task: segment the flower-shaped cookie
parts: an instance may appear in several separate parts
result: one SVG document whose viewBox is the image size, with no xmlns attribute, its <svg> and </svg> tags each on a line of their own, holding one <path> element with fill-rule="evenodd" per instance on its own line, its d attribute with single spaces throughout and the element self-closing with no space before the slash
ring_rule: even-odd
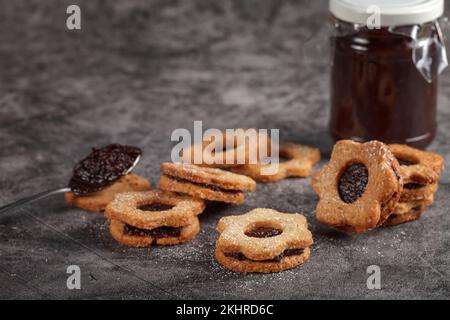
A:
<svg viewBox="0 0 450 320">
<path fill-rule="evenodd" d="M 408 184 L 418 184 L 427 185 L 436 183 L 439 179 L 440 173 L 444 165 L 444 160 L 440 155 L 430 152 L 423 151 L 406 145 L 392 144 L 389 147 L 391 151 L 397 159 L 401 165 L 400 172 L 403 178 L 405 186 L 405 189 L 408 189 Z"/>
<path fill-rule="evenodd" d="M 299 214 L 282 213 L 269 209 L 255 209 L 241 216 L 231 216 L 222 218 L 219 222 L 217 229 L 220 234 L 216 244 L 216 257 L 219 262 L 230 270 L 238 272 L 276 272 L 292 268 L 305 262 L 308 258 L 310 253 L 309 248 L 313 242 L 311 233 L 308 229 L 305 217 Z"/>
<path fill-rule="evenodd" d="M 403 186 L 402 178 L 399 173 L 399 164 L 387 146 L 381 142 L 373 141 L 362 144 L 348 140 L 344 140 L 336 143 L 333 150 L 329 164 L 325 165 L 315 176 L 313 180 L 313 188 L 320 198 L 316 211 L 316 217 L 320 222 L 346 232 L 355 232 L 360 233 L 379 226 L 388 218 L 399 199 Z"/>
<path fill-rule="evenodd" d="M 192 221 L 193 218 L 202 213 L 205 207 L 203 200 L 185 196 L 181 196 L 171 192 L 156 190 L 142 192 L 128 192 L 118 194 L 112 202 L 106 207 L 105 214 L 109 219 L 117 220 L 138 228 L 147 229 L 151 229 L 165 226 L 176 227 L 184 226 Z"/>
<path fill-rule="evenodd" d="M 110 224 L 110 233 L 115 240 L 122 244 L 134 247 L 149 247 L 155 245 L 174 245 L 184 243 L 194 239 L 199 232 L 200 228 L 199 218 L 195 217 L 190 221 L 189 220 L 185 226 L 173 227 L 164 226 L 148 230 L 134 227 L 115 219 L 111 219 Z"/>
<path fill-rule="evenodd" d="M 194 144 L 183 150 L 182 155 L 182 162 L 217 168 L 226 168 L 238 166 L 251 163 L 253 161 L 258 161 L 260 154 L 266 155 L 270 154 L 271 146 L 271 140 L 268 134 L 263 132 L 259 132 L 255 129 L 236 129 L 232 131 L 220 131 L 222 139 L 216 141 L 212 134 L 206 135 L 201 143 Z M 196 162 L 197 159 L 202 159 L 201 163 Z M 201 153 L 201 158 L 195 153 Z"/>
<path fill-rule="evenodd" d="M 162 174 L 159 181 L 159 189 L 181 193 L 188 194 L 194 197 L 212 201 L 216 201 L 230 203 L 243 203 L 245 199 L 244 191 L 254 191 L 256 188 L 256 182 L 252 179 L 246 176 L 237 174 L 227 171 L 221 169 L 204 167 L 185 163 L 163 163 L 160 167 Z"/>
<path fill-rule="evenodd" d="M 263 174 L 263 169 L 271 166 L 273 164 L 250 164 L 231 168 L 231 171 L 248 176 L 259 182 L 276 182 L 284 179 L 288 177 L 307 177 L 311 175 L 313 166 L 320 160 L 320 153 L 319 149 L 292 143 L 287 143 L 280 146 L 279 151 L 280 162 L 276 171 L 274 174 Z M 286 162 L 281 160 L 286 159 Z"/>
<path fill-rule="evenodd" d="M 404 187 L 400 201 L 404 202 L 408 202 L 426 199 L 433 195 L 438 189 L 438 182 L 441 171 L 444 165 L 444 160 L 441 156 L 437 154 L 416 149 L 406 145 L 393 144 L 388 146 L 401 165 L 400 169 L 400 173 L 404 181 Z"/>
</svg>

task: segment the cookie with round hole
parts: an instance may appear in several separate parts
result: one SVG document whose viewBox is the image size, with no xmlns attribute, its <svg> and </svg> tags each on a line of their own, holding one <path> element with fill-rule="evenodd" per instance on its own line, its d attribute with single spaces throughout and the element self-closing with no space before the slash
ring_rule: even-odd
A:
<svg viewBox="0 0 450 320">
<path fill-rule="evenodd" d="M 152 190 L 144 192 L 131 192 L 118 194 L 112 202 L 106 207 L 105 214 L 109 219 L 123 222 L 134 227 L 148 230 L 160 227 L 179 227 L 187 225 L 194 218 L 203 212 L 205 205 L 203 200 L 186 196 L 178 195 L 174 193 L 160 190 Z"/>
<path fill-rule="evenodd" d="M 403 182 L 400 172 L 400 165 L 386 144 L 378 141 L 372 141 L 364 143 L 360 143 L 348 140 L 342 140 L 335 144 L 329 163 L 322 168 L 315 176 L 313 180 L 313 187 L 320 199 L 316 209 L 316 218 L 320 222 L 345 232 L 356 233 L 361 233 L 377 227 L 385 222 L 398 202 L 403 188 Z"/>
<path fill-rule="evenodd" d="M 118 220 L 112 219 L 110 221 L 110 233 L 115 240 L 122 244 L 133 247 L 148 247 L 156 245 L 175 245 L 185 243 L 194 239 L 200 230 L 200 225 L 198 217 L 193 217 L 186 225 L 175 227 L 163 226 L 151 229 L 143 229 L 132 226 Z"/>
<path fill-rule="evenodd" d="M 250 164 L 234 167 L 230 169 L 233 172 L 245 175 L 250 177 L 256 181 L 266 183 L 276 182 L 291 177 L 307 177 L 311 176 L 314 164 L 320 161 L 320 153 L 319 149 L 297 144 L 289 143 L 285 143 L 279 147 L 279 163 L 277 166 L 269 164 L 257 163 L 259 164 Z M 271 166 L 274 166 L 276 173 L 268 175 L 263 171 Z"/>
<path fill-rule="evenodd" d="M 217 227 L 219 237 L 216 243 L 216 258 L 219 263 L 228 269 L 235 272 L 247 272 L 268 273 L 281 271 L 294 268 L 307 261 L 310 255 L 310 247 L 313 243 L 312 235 L 308 228 L 306 218 L 302 215 L 294 213 L 283 213 L 270 209 L 257 208 L 243 215 L 225 217 L 220 220 Z"/>
<path fill-rule="evenodd" d="M 440 173 L 444 166 L 444 161 L 443 157 L 435 153 L 420 150 L 406 145 L 398 144 L 392 144 L 388 146 L 401 165 L 400 172 L 403 178 L 405 186 L 409 184 L 420 184 L 424 186 L 436 183 L 439 179 Z"/>
<path fill-rule="evenodd" d="M 133 174 L 129 174 L 122 177 L 111 185 L 100 191 L 85 195 L 76 195 L 72 192 L 68 192 L 64 194 L 65 201 L 69 204 L 91 212 L 103 212 L 108 204 L 112 201 L 117 194 L 125 192 L 137 191 L 135 192 L 150 190 L 150 182 L 146 179 L 140 176 Z"/>
<path fill-rule="evenodd" d="M 244 175 L 240 175 L 216 168 L 209 168 L 183 163 L 163 163 L 160 168 L 161 170 L 161 176 L 159 182 L 159 189 L 186 194 L 206 200 L 240 204 L 245 201 L 244 191 L 254 191 L 256 188 L 256 182 L 252 179 Z"/>
<path fill-rule="evenodd" d="M 260 158 L 260 154 L 269 156 L 271 148 L 271 141 L 270 137 L 267 133 L 259 131 L 255 129 L 234 129 L 233 131 L 225 130 L 220 132 L 222 139 L 215 141 L 213 134 L 206 135 L 201 143 L 194 144 L 183 150 L 181 157 L 183 162 L 195 165 L 218 168 L 228 168 L 258 162 Z M 195 157 L 195 153 L 201 153 L 202 157 L 198 159 Z"/>
</svg>

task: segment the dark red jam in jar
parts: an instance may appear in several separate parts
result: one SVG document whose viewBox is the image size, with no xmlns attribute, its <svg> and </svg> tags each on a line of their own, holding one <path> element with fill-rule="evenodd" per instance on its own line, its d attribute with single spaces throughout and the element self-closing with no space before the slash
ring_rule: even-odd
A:
<svg viewBox="0 0 450 320">
<path fill-rule="evenodd" d="M 361 1 L 349 0 L 330 0 L 332 35 L 331 109 L 329 128 L 334 140 L 351 139 L 359 141 L 378 140 L 388 143 L 403 143 L 420 148 L 425 148 L 435 139 L 436 129 L 436 116 L 438 89 L 438 75 L 446 67 L 445 48 L 437 19 L 443 14 L 444 1 L 430 0 L 417 1 L 413 0 L 387 2 L 380 0 Z"/>
</svg>

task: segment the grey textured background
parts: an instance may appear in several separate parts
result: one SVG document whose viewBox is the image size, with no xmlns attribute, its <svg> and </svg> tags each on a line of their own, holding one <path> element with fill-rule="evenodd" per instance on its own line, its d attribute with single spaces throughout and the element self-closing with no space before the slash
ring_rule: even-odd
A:
<svg viewBox="0 0 450 320">
<path fill-rule="evenodd" d="M 90 147 L 115 142 L 137 145 L 144 149 L 145 155 L 136 171 L 157 183 L 159 162 L 170 160 L 170 134 L 174 128 L 192 128 L 194 120 L 203 120 L 205 127 L 233 128 L 240 127 L 280 128 L 284 140 L 319 146 L 326 155 L 331 144 L 326 132 L 328 113 L 328 63 L 326 49 L 326 1 L 263 1 L 259 0 L 209 1 L 50 1 L 0 0 L 0 205 L 43 190 L 66 185 L 75 161 L 88 152 Z M 450 172 L 445 169 L 435 203 L 421 220 L 398 227 L 378 230 L 359 236 L 342 235 L 318 224 L 313 217 L 316 199 L 309 185 L 309 179 L 291 179 L 272 185 L 260 185 L 243 206 L 210 205 L 201 217 L 202 231 L 194 241 L 182 246 L 131 250 L 111 240 L 105 219 L 98 215 L 67 207 L 60 196 L 52 198 L 0 217 L 0 298 L 244 298 L 248 299 L 339 298 L 450 298 Z M 243 213 L 254 207 L 269 207 L 288 212 L 303 212 L 308 218 L 315 241 L 310 261 L 302 267 L 278 274 L 264 275 L 243 275 L 230 273 L 217 264 L 213 257 L 216 224 L 220 216 Z M 447 70 L 441 81 L 438 136 L 431 149 L 450 158 L 450 74 Z M 65 29 L 65 8 L 72 3 L 80 4 L 82 11 L 82 30 L 73 32 Z M 371 291 L 366 288 L 366 268 L 374 263 L 382 269 L 382 291 Z M 82 289 L 71 291 L 66 288 L 66 267 L 75 264 L 82 269 Z"/>
</svg>

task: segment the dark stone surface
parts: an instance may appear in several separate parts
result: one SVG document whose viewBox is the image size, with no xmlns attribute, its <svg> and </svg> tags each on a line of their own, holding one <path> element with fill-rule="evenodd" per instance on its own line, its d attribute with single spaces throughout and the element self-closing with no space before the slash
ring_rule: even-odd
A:
<svg viewBox="0 0 450 320">
<path fill-rule="evenodd" d="M 137 145 L 146 151 L 137 172 L 157 183 L 159 162 L 170 160 L 170 133 L 176 128 L 192 128 L 194 120 L 204 120 L 204 127 L 232 128 L 237 127 L 279 128 L 284 140 L 319 146 L 326 155 L 330 145 L 326 130 L 328 111 L 328 81 L 326 47 L 326 1 L 172 1 L 49 1 L 1 0 L 0 9 L 0 205 L 40 191 L 66 185 L 76 159 L 87 153 L 90 147 L 115 142 Z M 67 207 L 60 196 L 0 216 L 0 298 L 252 298 L 450 298 L 450 172 L 445 169 L 435 203 L 421 220 L 398 227 L 377 230 L 360 236 L 345 236 L 318 224 L 313 215 L 317 200 L 310 187 L 310 179 L 291 179 L 272 185 L 260 185 L 243 206 L 210 205 L 201 217 L 202 231 L 194 241 L 183 246 L 134 249 L 123 247 L 112 240 L 102 216 Z M 288 212 L 302 212 L 307 216 L 315 240 L 310 261 L 302 267 L 278 274 L 264 275 L 245 275 L 229 273 L 214 260 L 215 226 L 221 216 L 246 212 L 253 207 L 269 207 Z M 441 81 L 438 136 L 431 148 L 450 158 L 450 74 L 447 70 Z M 82 31 L 71 32 L 65 29 L 65 9 L 71 3 L 79 3 L 82 9 Z M 366 268 L 373 264 L 381 266 L 383 290 L 373 291 L 366 288 Z M 82 272 L 82 290 L 66 289 L 67 265 L 79 265 Z"/>
</svg>

